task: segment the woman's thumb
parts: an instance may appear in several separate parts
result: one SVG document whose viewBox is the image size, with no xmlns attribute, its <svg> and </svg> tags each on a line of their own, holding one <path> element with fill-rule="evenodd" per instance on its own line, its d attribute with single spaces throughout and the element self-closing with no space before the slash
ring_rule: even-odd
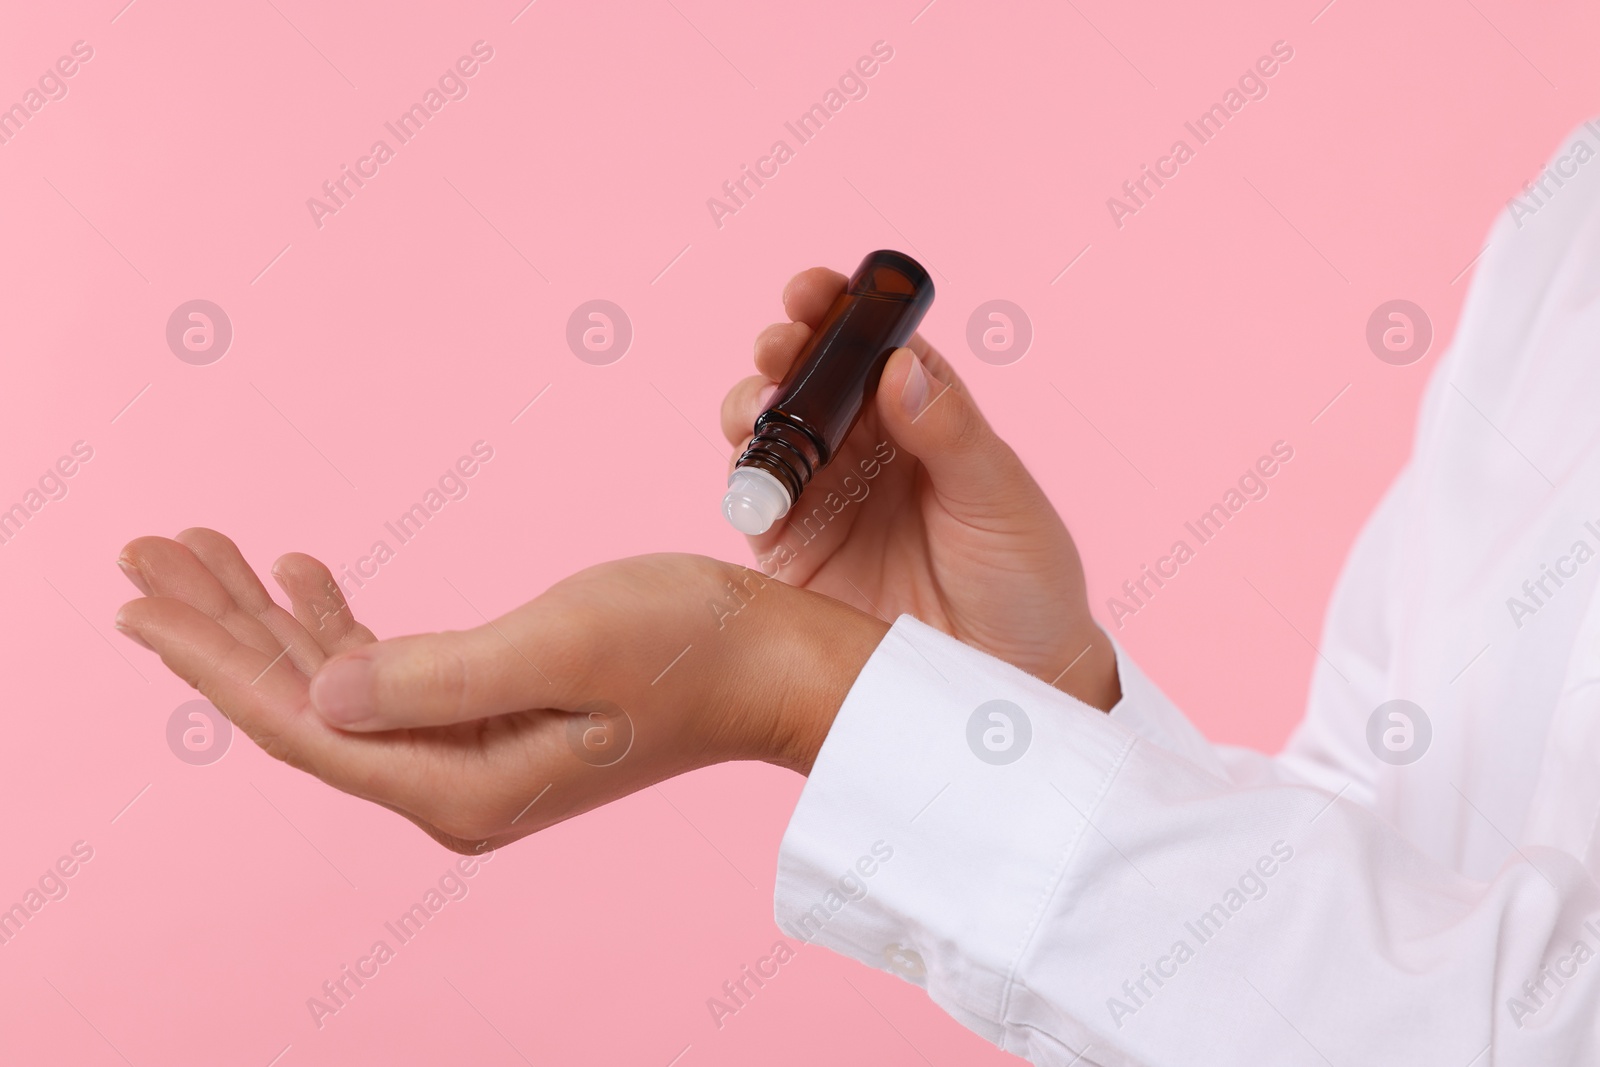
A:
<svg viewBox="0 0 1600 1067">
<path fill-rule="evenodd" d="M 513 642 L 522 636 L 507 618 L 476 629 L 400 637 L 361 646 L 326 661 L 309 683 L 312 707 L 330 724 L 353 731 L 377 731 L 411 727 L 433 727 L 493 716 L 536 706 L 548 706 L 552 692 L 548 680 Z"/>
<path fill-rule="evenodd" d="M 881 376 L 876 398 L 879 417 L 896 442 L 917 458 L 927 471 L 935 491 L 947 505 L 969 517 L 1012 514 L 1042 493 L 1010 447 L 996 435 L 963 387 L 938 380 L 910 348 L 900 348 L 891 355 Z"/>
</svg>

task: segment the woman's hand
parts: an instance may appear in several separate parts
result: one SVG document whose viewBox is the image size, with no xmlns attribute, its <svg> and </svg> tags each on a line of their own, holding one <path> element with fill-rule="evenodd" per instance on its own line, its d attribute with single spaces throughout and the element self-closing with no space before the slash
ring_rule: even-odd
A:
<svg viewBox="0 0 1600 1067">
<path fill-rule="evenodd" d="M 904 612 L 1055 685 L 1090 705 L 1108 711 L 1120 697 L 1114 650 L 1090 614 L 1081 562 L 1070 534 L 1016 454 L 994 433 L 947 362 L 919 336 L 889 359 L 872 402 L 832 463 L 813 480 L 783 523 L 749 541 L 764 573 L 873 611 L 888 620 Z M 790 322 L 767 327 L 755 341 L 756 376 L 738 382 L 723 401 L 724 435 L 743 452 L 755 420 L 847 279 L 836 272 L 818 267 L 795 275 L 782 294 Z"/>
<path fill-rule="evenodd" d="M 844 696 L 888 627 L 868 615 L 733 565 L 691 555 L 653 555 L 605 563 L 570 576 L 528 603 L 477 629 L 379 640 L 355 620 L 326 567 L 307 555 L 287 554 L 272 569 L 293 610 L 277 606 L 229 538 L 195 528 L 170 539 L 146 536 L 128 544 L 118 564 L 145 596 L 123 606 L 116 626 L 160 658 L 270 754 L 349 792 L 401 812 L 449 848 L 470 853 L 501 845 L 676 774 L 721 761 L 757 758 L 807 773 Z M 716 617 L 708 602 L 738 609 Z"/>
</svg>

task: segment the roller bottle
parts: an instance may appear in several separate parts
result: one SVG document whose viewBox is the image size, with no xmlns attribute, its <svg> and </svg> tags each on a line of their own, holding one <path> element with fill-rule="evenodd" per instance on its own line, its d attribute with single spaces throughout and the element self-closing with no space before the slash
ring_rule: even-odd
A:
<svg viewBox="0 0 1600 1067">
<path fill-rule="evenodd" d="M 888 249 L 868 253 L 816 328 L 754 426 L 754 436 L 730 475 L 723 511 L 733 526 L 749 536 L 764 533 L 789 511 L 813 477 L 830 463 L 873 396 L 888 356 L 909 341 L 935 296 L 929 273 L 911 257 Z"/>
</svg>

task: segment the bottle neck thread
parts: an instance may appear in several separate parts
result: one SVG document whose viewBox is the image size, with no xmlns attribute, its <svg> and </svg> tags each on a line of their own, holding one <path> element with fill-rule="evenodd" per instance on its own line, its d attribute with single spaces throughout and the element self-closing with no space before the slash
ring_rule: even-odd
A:
<svg viewBox="0 0 1600 1067">
<path fill-rule="evenodd" d="M 792 501 L 797 501 L 814 474 L 827 460 L 818 442 L 805 430 L 786 421 L 776 412 L 766 412 L 757 423 L 754 438 L 736 463 L 740 467 L 757 467 L 773 475 L 784 485 Z"/>
</svg>

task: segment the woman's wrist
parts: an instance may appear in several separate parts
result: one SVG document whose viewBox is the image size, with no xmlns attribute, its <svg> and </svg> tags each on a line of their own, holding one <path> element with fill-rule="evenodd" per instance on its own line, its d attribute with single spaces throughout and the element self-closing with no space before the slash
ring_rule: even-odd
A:
<svg viewBox="0 0 1600 1067">
<path fill-rule="evenodd" d="M 766 716 L 753 739 L 758 758 L 805 775 L 809 772 L 838 712 L 855 681 L 888 630 L 890 624 L 826 596 L 771 581 L 776 595 L 766 599 L 753 621 L 753 663 Z M 752 715 L 758 709 L 744 704 Z"/>
<path fill-rule="evenodd" d="M 1082 636 L 1070 643 L 1063 660 L 1069 665 L 1052 683 L 1055 687 L 1082 702 L 1103 712 L 1109 712 L 1121 698 L 1120 682 L 1117 666 L 1115 649 L 1110 639 L 1099 626 L 1091 623 Z"/>
<path fill-rule="evenodd" d="M 890 624 L 829 597 L 758 576 L 752 581 L 765 580 L 762 593 L 753 599 L 749 631 L 737 666 L 723 674 L 734 713 L 745 718 L 745 751 L 755 758 L 808 775 L 839 710 L 863 668 L 890 628 Z M 1053 681 L 1056 688 L 1092 707 L 1108 713 L 1121 698 L 1115 650 L 1107 634 L 1093 624 L 1066 660 L 1072 665 Z"/>
</svg>

